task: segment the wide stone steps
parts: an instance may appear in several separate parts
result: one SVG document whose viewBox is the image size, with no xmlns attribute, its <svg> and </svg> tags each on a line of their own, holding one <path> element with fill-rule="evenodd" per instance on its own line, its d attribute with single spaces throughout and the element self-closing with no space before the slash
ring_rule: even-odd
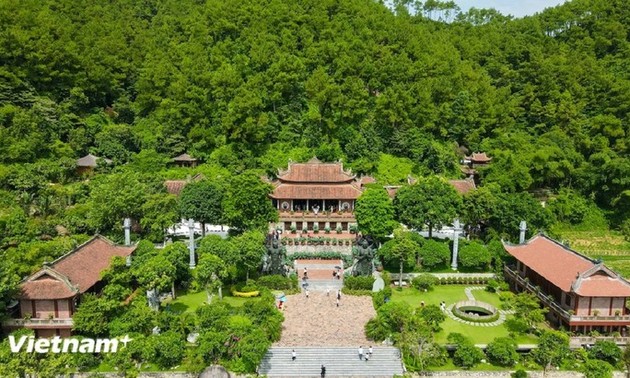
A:
<svg viewBox="0 0 630 378">
<path fill-rule="evenodd" d="M 322 363 L 326 368 L 326 377 L 369 377 L 373 378 L 390 377 L 397 375 L 401 375 L 403 371 L 398 349 L 391 347 L 378 346 L 373 348 L 373 355 L 368 361 L 364 359 L 360 360 L 358 354 L 358 346 L 354 347 L 274 347 L 270 348 L 259 366 L 258 373 L 270 377 L 320 377 Z M 291 357 L 294 348 L 298 356 L 294 362 Z M 367 353 L 368 346 L 364 345 L 364 353 Z"/>
</svg>

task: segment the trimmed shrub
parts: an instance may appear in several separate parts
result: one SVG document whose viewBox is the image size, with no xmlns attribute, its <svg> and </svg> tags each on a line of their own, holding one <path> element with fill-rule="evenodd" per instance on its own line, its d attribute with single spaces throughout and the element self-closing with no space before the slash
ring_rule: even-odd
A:
<svg viewBox="0 0 630 378">
<path fill-rule="evenodd" d="M 294 277 L 294 279 L 280 275 L 268 275 L 260 277 L 257 281 L 257 285 L 260 287 L 264 287 L 275 290 L 289 290 L 297 287 L 297 281 Z"/>
<path fill-rule="evenodd" d="M 439 279 L 433 275 L 427 274 L 422 274 L 417 276 L 412 279 L 412 286 L 421 291 L 432 290 L 434 285 L 436 285 L 439 283 Z"/>
<path fill-rule="evenodd" d="M 351 277 L 353 276 L 344 278 L 344 287 L 351 290 L 368 290 L 371 292 L 375 279 L 371 276 L 363 276 Z"/>
<path fill-rule="evenodd" d="M 382 290 L 378 292 L 373 292 L 372 294 L 373 304 L 376 310 L 380 307 L 392 298 L 392 288 L 388 286 Z"/>
<path fill-rule="evenodd" d="M 517 351 L 517 345 L 513 338 L 505 337 L 500 337 L 495 339 L 487 345 L 486 354 L 488 357 L 489 361 L 496 365 L 507 367 L 512 366 L 518 361 L 519 355 Z"/>
</svg>

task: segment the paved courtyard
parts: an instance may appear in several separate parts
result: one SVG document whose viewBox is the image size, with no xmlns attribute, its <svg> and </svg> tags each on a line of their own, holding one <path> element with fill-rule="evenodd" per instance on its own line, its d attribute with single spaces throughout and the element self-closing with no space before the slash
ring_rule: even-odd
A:
<svg viewBox="0 0 630 378">
<path fill-rule="evenodd" d="M 284 312 L 285 318 L 281 340 L 273 345 L 286 347 L 299 346 L 350 346 L 369 345 L 373 343 L 368 341 L 364 334 L 364 327 L 368 320 L 376 315 L 370 296 L 347 296 L 342 294 L 340 306 L 336 308 L 336 301 L 335 292 L 331 292 L 329 297 L 325 292 L 314 291 L 306 298 L 304 293 L 288 296 Z"/>
</svg>

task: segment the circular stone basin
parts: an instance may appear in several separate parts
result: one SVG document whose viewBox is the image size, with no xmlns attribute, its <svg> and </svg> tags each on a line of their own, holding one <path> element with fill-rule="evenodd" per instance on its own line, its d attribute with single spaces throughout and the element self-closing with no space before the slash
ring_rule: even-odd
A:
<svg viewBox="0 0 630 378">
<path fill-rule="evenodd" d="M 498 311 L 491 305 L 487 303 L 478 301 L 462 301 L 457 303 L 453 307 L 453 314 L 462 319 L 469 321 L 473 321 L 485 322 L 494 321 L 498 316 Z"/>
</svg>

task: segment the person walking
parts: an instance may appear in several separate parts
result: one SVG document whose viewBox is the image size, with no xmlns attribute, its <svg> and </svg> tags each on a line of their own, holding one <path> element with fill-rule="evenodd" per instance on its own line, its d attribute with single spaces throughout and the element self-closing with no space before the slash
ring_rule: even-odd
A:
<svg viewBox="0 0 630 378">
<path fill-rule="evenodd" d="M 305 289 L 305 293 L 307 300 L 309 297 L 309 290 L 307 289 Z"/>
<path fill-rule="evenodd" d="M 336 300 L 336 307 L 339 307 L 340 303 L 340 301 L 338 297 Z"/>
<path fill-rule="evenodd" d="M 326 373 L 326 369 L 325 365 L 322 364 L 321 367 L 321 378 L 325 378 Z"/>
<path fill-rule="evenodd" d="M 362 346 L 359 346 L 358 353 L 360 361 L 361 360 L 363 359 L 363 354 L 364 352 Z"/>
<path fill-rule="evenodd" d="M 330 295 L 330 288 L 327 288 L 326 294 L 328 298 Z"/>
<path fill-rule="evenodd" d="M 297 356 L 297 354 L 294 348 L 292 351 L 292 361 L 295 361 Z"/>
<path fill-rule="evenodd" d="M 339 301 L 341 298 L 341 291 L 339 290 L 337 290 L 337 300 Z"/>
<path fill-rule="evenodd" d="M 373 349 L 371 345 L 370 345 L 368 349 L 368 353 L 370 356 L 371 357 L 373 353 Z"/>
</svg>

